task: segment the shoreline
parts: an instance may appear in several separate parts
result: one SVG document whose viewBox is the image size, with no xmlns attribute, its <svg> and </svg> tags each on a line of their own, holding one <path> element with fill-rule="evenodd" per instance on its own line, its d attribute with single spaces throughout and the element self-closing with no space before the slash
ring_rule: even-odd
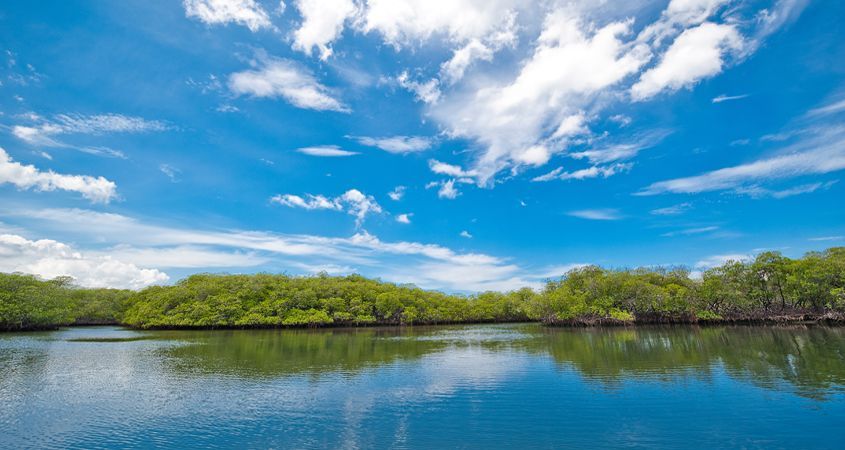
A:
<svg viewBox="0 0 845 450">
<path fill-rule="evenodd" d="M 775 326 L 803 325 L 812 326 L 845 326 L 845 314 L 837 313 L 802 313 L 765 316 L 738 316 L 718 319 L 674 318 L 669 317 L 638 319 L 627 321 L 604 317 L 593 317 L 564 320 L 494 320 L 456 321 L 405 324 L 401 323 L 338 323 L 311 325 L 274 325 L 270 326 L 252 325 L 210 326 L 163 326 L 139 327 L 117 322 L 93 322 L 65 324 L 19 329 L 0 329 L 0 334 L 6 333 L 56 331 L 63 328 L 79 328 L 109 326 L 121 327 L 137 331 L 155 331 L 178 330 L 190 331 L 270 330 L 291 330 L 393 328 L 436 327 L 460 325 L 507 324 L 538 324 L 548 328 L 607 328 L 657 326 Z"/>
</svg>

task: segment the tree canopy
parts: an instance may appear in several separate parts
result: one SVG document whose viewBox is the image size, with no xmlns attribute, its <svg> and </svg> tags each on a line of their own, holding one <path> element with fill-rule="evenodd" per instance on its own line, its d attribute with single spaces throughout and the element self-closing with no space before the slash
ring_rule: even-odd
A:
<svg viewBox="0 0 845 450">
<path fill-rule="evenodd" d="M 23 274 L 0 274 L 0 330 L 38 329 L 73 324 L 118 323 L 140 328 L 205 328 L 394 325 L 488 322 L 541 321 L 550 324 L 646 323 L 739 320 L 769 320 L 786 315 L 807 314 L 841 320 L 845 307 L 845 247 L 807 253 L 803 258 L 790 259 L 777 252 L 765 252 L 748 261 L 729 261 L 693 277 L 686 268 L 607 269 L 596 266 L 581 267 L 548 282 L 539 292 L 528 288 L 507 292 L 486 292 L 473 295 L 456 295 L 379 281 L 358 275 L 338 276 L 294 276 L 270 274 L 238 275 L 196 274 L 169 286 L 154 286 L 136 292 L 126 290 L 77 288 L 67 276 L 47 281 Z"/>
</svg>

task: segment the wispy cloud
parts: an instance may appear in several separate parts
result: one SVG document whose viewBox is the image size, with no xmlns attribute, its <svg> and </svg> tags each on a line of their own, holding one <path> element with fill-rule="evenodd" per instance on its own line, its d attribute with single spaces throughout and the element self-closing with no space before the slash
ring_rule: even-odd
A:
<svg viewBox="0 0 845 450">
<path fill-rule="evenodd" d="M 733 96 L 725 95 L 720 95 L 712 99 L 712 103 L 720 103 L 730 101 L 738 100 L 746 98 L 750 96 L 747 94 L 743 94 L 741 95 L 731 95 Z"/>
<path fill-rule="evenodd" d="M 670 232 L 665 233 L 660 236 L 667 237 L 672 237 L 682 235 L 680 236 L 694 235 L 708 233 L 716 231 L 721 228 L 718 226 L 707 226 L 703 227 L 699 227 L 689 228 L 681 230 Z"/>
<path fill-rule="evenodd" d="M 58 148 L 68 148 L 88 153 L 114 157 L 125 158 L 124 154 L 120 151 L 100 146 L 72 145 L 56 138 L 63 135 L 83 135 L 96 136 L 115 133 L 141 133 L 166 131 L 175 128 L 165 122 L 118 114 L 83 115 L 78 114 L 59 114 L 49 121 L 44 119 L 37 115 L 31 118 L 35 123 L 26 125 L 16 125 L 11 128 L 12 134 L 17 138 L 31 145 Z"/>
<path fill-rule="evenodd" d="M 181 170 L 169 164 L 161 164 L 158 169 L 169 178 L 171 182 L 176 183 L 180 182 L 179 175 L 181 174 Z"/>
<path fill-rule="evenodd" d="M 607 221 L 618 220 L 624 218 L 617 209 L 604 208 L 606 209 L 588 209 L 572 211 L 568 212 L 567 215 L 583 219 Z"/>
<path fill-rule="evenodd" d="M 781 190 L 773 190 L 764 188 L 757 185 L 737 188 L 735 192 L 739 194 L 747 195 L 753 198 L 758 198 L 769 197 L 777 199 L 781 199 L 798 195 L 812 193 L 821 190 L 826 190 L 836 184 L 839 180 L 833 180 L 826 182 L 819 182 L 799 185 Z"/>
<path fill-rule="evenodd" d="M 617 174 L 629 171 L 633 165 L 630 163 L 618 163 L 604 166 L 595 166 L 570 172 L 566 171 L 561 167 L 555 169 L 550 172 L 540 176 L 534 177 L 531 181 L 538 182 L 544 182 L 554 180 L 580 180 L 594 178 L 607 178 Z"/>
<path fill-rule="evenodd" d="M 807 240 L 816 242 L 831 241 L 840 241 L 845 240 L 845 236 L 839 235 L 835 236 L 825 236 L 809 238 L 810 239 Z"/>
<path fill-rule="evenodd" d="M 329 88 L 319 83 L 309 70 L 290 60 L 275 58 L 260 54 L 257 59 L 253 61 L 254 69 L 234 73 L 229 76 L 228 83 L 229 89 L 236 95 L 245 95 L 261 98 L 282 98 L 298 108 L 322 111 L 332 111 L 348 113 L 350 109 L 335 97 L 335 93 Z"/>
<path fill-rule="evenodd" d="M 843 99 L 808 111 L 807 116 L 811 117 L 815 117 L 834 114 L 845 111 L 845 99 Z"/>
<path fill-rule="evenodd" d="M 816 130 L 813 136 L 785 148 L 777 155 L 748 163 L 707 172 L 700 175 L 657 182 L 641 190 L 637 195 L 653 195 L 665 193 L 695 193 L 724 190 L 740 189 L 751 184 L 759 182 L 793 178 L 798 176 L 829 173 L 845 169 L 845 127 L 833 126 Z"/>
<path fill-rule="evenodd" d="M 651 215 L 669 216 L 682 214 L 692 208 L 692 204 L 688 202 L 678 204 L 667 207 L 659 208 L 650 211 Z"/>
<path fill-rule="evenodd" d="M 326 145 L 324 146 L 315 146 L 298 148 L 296 151 L 303 154 L 320 157 L 341 157 L 358 155 L 360 153 L 341 149 L 339 146 L 333 145 Z"/>
<path fill-rule="evenodd" d="M 430 138 L 419 136 L 405 136 L 400 135 L 396 136 L 380 137 L 356 136 L 346 136 L 354 140 L 363 145 L 375 147 L 390 153 L 401 154 L 421 152 L 427 150 L 432 146 L 434 141 Z"/>
</svg>

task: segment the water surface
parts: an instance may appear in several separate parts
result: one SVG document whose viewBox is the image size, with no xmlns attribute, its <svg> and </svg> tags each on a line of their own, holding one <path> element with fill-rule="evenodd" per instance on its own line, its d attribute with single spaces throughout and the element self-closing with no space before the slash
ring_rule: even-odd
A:
<svg viewBox="0 0 845 450">
<path fill-rule="evenodd" d="M 656 327 L 585 329 L 549 329 L 533 324 L 309 330 L 168 331 L 143 332 L 111 327 L 75 328 L 52 332 L 0 335 L 0 448 L 184 448 L 188 447 L 295 448 L 503 448 L 507 447 L 778 448 L 845 448 L 845 329 L 818 327 Z"/>
</svg>

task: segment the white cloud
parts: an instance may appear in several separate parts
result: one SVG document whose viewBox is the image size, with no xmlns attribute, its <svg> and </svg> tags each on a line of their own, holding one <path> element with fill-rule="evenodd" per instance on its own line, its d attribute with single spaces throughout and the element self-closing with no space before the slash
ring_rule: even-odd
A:
<svg viewBox="0 0 845 450">
<path fill-rule="evenodd" d="M 378 214 L 383 212 L 382 208 L 376 201 L 373 196 L 366 195 L 356 189 L 350 189 L 343 194 L 334 198 L 330 198 L 320 195 L 306 194 L 305 198 L 293 194 L 277 195 L 271 198 L 271 202 L 278 203 L 285 206 L 310 210 L 325 209 L 344 211 L 356 217 L 356 225 L 360 226 L 368 214 Z"/>
<path fill-rule="evenodd" d="M 817 242 L 822 241 L 836 241 L 845 240 L 845 236 L 826 236 L 809 238 L 808 240 Z"/>
<path fill-rule="evenodd" d="M 107 203 L 117 197 L 116 184 L 102 177 L 96 177 L 84 175 L 68 175 L 56 173 L 51 170 L 46 172 L 42 171 L 31 165 L 26 165 L 13 161 L 11 157 L 4 149 L 0 148 L 0 184 L 9 183 L 23 190 L 34 189 L 38 191 L 49 191 L 62 190 L 80 193 L 85 198 L 95 203 Z"/>
<path fill-rule="evenodd" d="M 667 207 L 662 208 L 658 208 L 650 211 L 651 214 L 665 216 L 678 215 L 682 214 L 692 208 L 692 204 L 688 202 L 684 202 L 679 204 Z"/>
<path fill-rule="evenodd" d="M 807 116 L 812 117 L 822 116 L 834 114 L 845 111 L 845 99 L 843 99 L 808 111 Z"/>
<path fill-rule="evenodd" d="M 824 190 L 828 189 L 838 182 L 838 180 L 834 180 L 827 182 L 819 182 L 799 185 L 781 190 L 771 190 L 757 185 L 737 187 L 734 191 L 739 194 L 747 195 L 753 198 L 760 198 L 769 197 L 779 199 L 790 197 L 798 195 L 812 193 L 820 190 Z"/>
<path fill-rule="evenodd" d="M 229 76 L 228 85 L 231 91 L 237 95 L 246 95 L 262 98 L 282 98 L 299 108 L 325 111 L 350 112 L 349 108 L 335 98 L 332 90 L 319 83 L 308 70 L 289 60 L 266 57 L 261 57 L 255 63 L 256 69 L 233 73 Z"/>
<path fill-rule="evenodd" d="M 321 195 L 306 194 L 306 198 L 291 194 L 286 194 L 282 195 L 277 195 L 271 198 L 271 201 L 285 206 L 306 209 L 310 210 L 323 209 L 342 210 L 342 205 L 334 199 L 331 199 Z"/>
<path fill-rule="evenodd" d="M 0 216 L 27 221 L 27 228 L 73 236 L 74 241 L 99 246 L 115 243 L 120 245 L 90 253 L 96 256 L 117 255 L 137 265 L 152 267 L 201 267 L 203 257 L 209 259 L 208 267 L 256 266 L 268 260 L 273 261 L 273 267 L 358 267 L 357 272 L 395 282 L 412 282 L 426 288 L 460 291 L 479 291 L 491 289 L 513 289 L 526 286 L 540 287 L 540 283 L 533 274 L 506 259 L 480 253 L 461 253 L 439 245 L 405 241 L 385 242 L 366 232 L 360 232 L 348 237 L 328 237 L 309 235 L 290 235 L 258 231 L 192 229 L 148 224 L 126 216 L 75 209 L 8 210 L 0 206 Z M 184 255 L 184 263 L 180 264 L 180 255 Z"/>
<path fill-rule="evenodd" d="M 431 159 L 429 161 L 429 168 L 434 173 L 454 177 L 467 178 L 471 178 L 476 175 L 476 171 L 469 171 L 464 169 L 459 166 L 446 163 L 437 160 Z"/>
<path fill-rule="evenodd" d="M 472 40 L 464 46 L 455 50 L 451 59 L 443 63 L 441 67 L 442 78 L 446 83 L 453 84 L 461 79 L 468 68 L 474 61 L 479 60 L 490 61 L 493 57 L 494 50 L 478 40 Z"/>
<path fill-rule="evenodd" d="M 245 26 L 254 32 L 262 28 L 272 28 L 272 24 L 266 11 L 254 0 L 183 0 L 186 17 L 195 18 L 209 25 L 235 23 Z"/>
<path fill-rule="evenodd" d="M 722 102 L 738 100 L 746 98 L 750 95 L 746 94 L 743 94 L 741 95 L 735 95 L 731 96 L 725 95 L 720 95 L 711 99 L 712 103 L 722 103 Z"/>
<path fill-rule="evenodd" d="M 845 128 L 837 126 L 815 130 L 813 137 L 803 140 L 784 149 L 777 155 L 748 163 L 707 172 L 700 175 L 657 182 L 641 190 L 637 195 L 652 195 L 664 193 L 695 193 L 742 188 L 752 183 L 792 178 L 804 175 L 828 173 L 845 169 Z"/>
<path fill-rule="evenodd" d="M 396 216 L 396 221 L 400 223 L 406 224 L 410 224 L 411 222 L 410 217 L 414 214 L 406 213 L 404 214 L 400 214 Z"/>
<path fill-rule="evenodd" d="M 612 165 L 602 166 L 595 166 L 570 172 L 564 171 L 562 167 L 557 168 L 546 174 L 532 178 L 533 182 L 542 182 L 554 180 L 580 180 L 599 177 L 606 178 L 620 173 L 627 172 L 632 167 L 632 163 L 617 163 Z"/>
<path fill-rule="evenodd" d="M 317 47 L 320 52 L 320 59 L 327 60 L 332 54 L 331 43 L 339 37 L 343 30 L 345 21 L 354 16 L 357 11 L 357 5 L 351 0 L 295 0 L 295 5 L 303 19 L 299 28 L 293 32 L 294 40 L 293 48 L 304 52 L 310 55 L 313 48 Z"/>
<path fill-rule="evenodd" d="M 460 232 L 459 236 L 469 239 L 473 238 L 473 235 L 468 232 L 469 231 L 464 230 Z"/>
<path fill-rule="evenodd" d="M 740 52 L 743 48 L 743 40 L 735 26 L 706 22 L 694 28 L 685 30 L 673 43 L 662 57 L 658 65 L 642 74 L 638 83 L 634 84 L 631 89 L 631 94 L 634 100 L 644 100 L 666 90 L 673 91 L 692 86 L 700 80 L 720 73 L 723 69 L 725 55 L 731 52 Z"/>
<path fill-rule="evenodd" d="M 463 91 L 443 99 L 430 112 L 451 137 L 474 139 L 483 147 L 474 164 L 480 184 L 487 184 L 497 172 L 511 165 L 539 166 L 566 148 L 567 138 L 585 132 L 583 109 L 603 90 L 614 85 L 638 70 L 649 60 L 651 53 L 645 44 L 626 44 L 620 39 L 631 32 L 631 22 L 614 22 L 598 29 L 582 22 L 579 18 L 564 10 L 558 10 L 547 15 L 533 54 L 523 62 L 514 80 L 501 83 L 480 83 L 475 89 Z"/>
<path fill-rule="evenodd" d="M 439 86 L 439 81 L 436 79 L 431 79 L 428 81 L 422 82 L 411 79 L 407 71 L 400 74 L 396 79 L 396 82 L 403 88 L 413 93 L 418 101 L 428 104 L 434 104 L 440 99 L 441 93 Z"/>
<path fill-rule="evenodd" d="M 573 217 L 590 220 L 602 220 L 600 221 L 618 220 L 622 218 L 622 217 L 618 210 L 605 208 L 607 209 L 590 209 L 571 211 L 567 214 Z"/>
<path fill-rule="evenodd" d="M 181 170 L 168 164 L 161 164 L 158 169 L 167 176 L 171 181 L 175 183 L 179 182 L 179 175 L 181 172 Z"/>
<path fill-rule="evenodd" d="M 395 201 L 400 201 L 403 197 L 406 190 L 406 186 L 396 186 L 393 191 L 389 192 L 388 194 L 389 198 Z"/>
<path fill-rule="evenodd" d="M 0 272 L 20 272 L 38 275 L 44 278 L 54 278 L 60 276 L 71 276 L 77 285 L 88 287 L 110 287 L 136 289 L 166 282 L 170 277 L 156 269 L 143 269 L 133 264 L 120 261 L 108 256 L 90 256 L 75 250 L 66 244 L 52 240 L 44 239 L 33 241 L 18 235 L 2 234 L 0 240 Z"/>
<path fill-rule="evenodd" d="M 305 147 L 297 149 L 297 152 L 312 156 L 325 157 L 341 157 L 358 155 L 360 153 L 341 149 L 341 148 L 335 145 L 327 145 L 323 146 L 319 146 Z"/>
<path fill-rule="evenodd" d="M 513 12 L 520 2 L 511 0 L 369 0 L 362 21 L 364 32 L 377 31 L 386 42 L 397 48 L 428 40 L 436 34 L 453 43 L 465 43 L 471 40 L 488 38 L 503 31 L 507 33 Z"/>
<path fill-rule="evenodd" d="M 116 157 L 125 158 L 122 152 L 105 147 L 95 146 L 81 146 L 71 145 L 56 139 L 56 136 L 82 134 L 95 136 L 113 133 L 135 133 L 158 132 L 169 130 L 173 128 L 165 122 L 118 114 L 83 115 L 77 114 L 58 114 L 50 122 L 36 115 L 30 117 L 37 123 L 26 125 L 16 125 L 11 128 L 12 134 L 17 138 L 31 145 L 59 148 L 69 148 L 88 153 Z"/>
<path fill-rule="evenodd" d="M 702 227 L 688 228 L 686 229 L 665 233 L 660 236 L 666 237 L 683 236 L 701 234 L 708 233 L 719 230 L 720 227 L 716 226 L 706 226 Z"/>
<path fill-rule="evenodd" d="M 441 183 L 438 192 L 438 197 L 448 199 L 454 199 L 461 194 L 454 186 L 455 182 L 454 178 Z"/>
<path fill-rule="evenodd" d="M 372 147 L 375 147 L 390 153 L 401 154 L 421 152 L 431 148 L 433 141 L 431 138 L 420 136 L 410 136 L 396 135 L 398 136 L 379 137 L 357 136 L 347 136 L 348 138 L 356 140 L 360 144 Z"/>
</svg>

